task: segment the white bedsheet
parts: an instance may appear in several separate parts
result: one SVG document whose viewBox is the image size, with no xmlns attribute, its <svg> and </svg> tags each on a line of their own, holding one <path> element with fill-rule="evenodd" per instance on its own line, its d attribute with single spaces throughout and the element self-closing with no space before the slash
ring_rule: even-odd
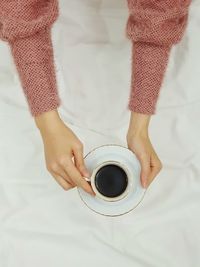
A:
<svg viewBox="0 0 200 267">
<path fill-rule="evenodd" d="M 152 117 L 149 131 L 152 142 L 163 164 L 163 169 L 150 186 L 143 201 L 135 210 L 121 217 L 105 217 L 95 213 L 86 207 L 80 199 L 76 188 L 65 192 L 46 170 L 43 152 L 42 141 L 29 112 L 8 47 L 5 42 L 0 42 L 0 206 L 0 267 L 60 267 L 101 266 L 150 267 L 200 267 L 200 217 L 199 213 L 200 205 L 200 83 L 200 1 L 196 0 L 192 4 L 189 17 L 189 23 L 183 39 L 172 51 L 166 75 L 157 106 L 157 114 Z M 65 121 L 84 143 L 84 154 L 94 147 L 109 143 L 126 145 L 125 138 L 130 113 L 126 108 L 129 91 L 130 77 L 130 58 L 131 44 L 125 36 L 125 26 L 128 12 L 125 0 L 60 0 L 61 14 L 53 29 L 53 34 L 59 89 L 63 103 L 59 110 L 62 117 Z"/>
</svg>

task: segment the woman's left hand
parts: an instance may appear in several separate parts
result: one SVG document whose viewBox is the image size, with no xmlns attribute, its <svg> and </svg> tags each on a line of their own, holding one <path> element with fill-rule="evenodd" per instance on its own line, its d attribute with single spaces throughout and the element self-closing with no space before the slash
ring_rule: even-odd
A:
<svg viewBox="0 0 200 267">
<path fill-rule="evenodd" d="M 147 188 L 157 175 L 160 171 L 162 168 L 162 164 L 151 143 L 148 133 L 148 124 L 149 120 L 148 116 L 136 114 L 133 116 L 132 114 L 131 122 L 129 126 L 129 129 L 126 136 L 128 148 L 134 153 L 140 162 L 141 166 L 141 173 L 140 177 L 143 187 Z"/>
</svg>

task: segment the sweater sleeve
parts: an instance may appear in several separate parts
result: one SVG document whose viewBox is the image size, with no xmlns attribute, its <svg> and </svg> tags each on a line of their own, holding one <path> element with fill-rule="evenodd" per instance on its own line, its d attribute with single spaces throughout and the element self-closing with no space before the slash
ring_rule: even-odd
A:
<svg viewBox="0 0 200 267">
<path fill-rule="evenodd" d="M 54 61 L 53 46 L 51 36 L 51 26 L 58 16 L 58 2 L 55 0 L 20 0 L 16 1 L 0 0 L 0 37 L 2 40 L 7 41 L 10 46 L 12 55 L 18 72 L 21 84 L 28 104 L 29 110 L 32 116 L 36 116 L 44 112 L 55 109 L 60 105 L 61 101 L 58 93 Z"/>
<path fill-rule="evenodd" d="M 143 0 L 128 0 L 129 15 L 126 26 L 126 32 L 127 36 L 132 42 L 132 61 L 131 84 L 129 99 L 128 104 L 128 109 L 135 112 L 146 114 L 156 114 L 156 106 L 167 65 L 171 49 L 173 45 L 178 43 L 182 39 L 188 20 L 188 11 L 191 0 L 167 0 L 163 1 Z"/>
</svg>

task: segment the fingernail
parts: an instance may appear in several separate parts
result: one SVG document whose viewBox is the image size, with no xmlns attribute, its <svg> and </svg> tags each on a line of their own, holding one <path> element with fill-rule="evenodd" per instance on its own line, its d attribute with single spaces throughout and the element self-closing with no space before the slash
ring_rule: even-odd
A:
<svg viewBox="0 0 200 267">
<path fill-rule="evenodd" d="M 92 191 L 90 191 L 90 194 L 93 196 L 97 195 Z"/>
<path fill-rule="evenodd" d="M 143 187 L 146 188 L 147 184 L 146 180 L 143 180 Z"/>
</svg>

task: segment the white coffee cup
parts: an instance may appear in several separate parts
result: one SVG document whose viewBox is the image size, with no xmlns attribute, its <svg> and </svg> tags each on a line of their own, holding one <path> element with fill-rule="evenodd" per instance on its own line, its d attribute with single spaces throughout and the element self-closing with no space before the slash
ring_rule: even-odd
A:
<svg viewBox="0 0 200 267">
<path fill-rule="evenodd" d="M 93 190 L 96 194 L 95 198 L 96 197 L 97 197 L 103 200 L 108 201 L 118 201 L 122 199 L 127 196 L 129 192 L 133 185 L 133 179 L 131 179 L 131 175 L 130 172 L 125 165 L 120 162 L 112 160 L 108 160 L 110 161 L 105 161 L 94 168 L 90 177 L 91 178 L 84 177 L 86 181 L 90 182 Z M 126 174 L 127 176 L 127 184 L 126 188 L 123 193 L 118 196 L 114 197 L 108 197 L 100 193 L 96 187 L 95 182 L 96 175 L 99 170 L 103 167 L 110 164 L 119 166 Z"/>
</svg>

